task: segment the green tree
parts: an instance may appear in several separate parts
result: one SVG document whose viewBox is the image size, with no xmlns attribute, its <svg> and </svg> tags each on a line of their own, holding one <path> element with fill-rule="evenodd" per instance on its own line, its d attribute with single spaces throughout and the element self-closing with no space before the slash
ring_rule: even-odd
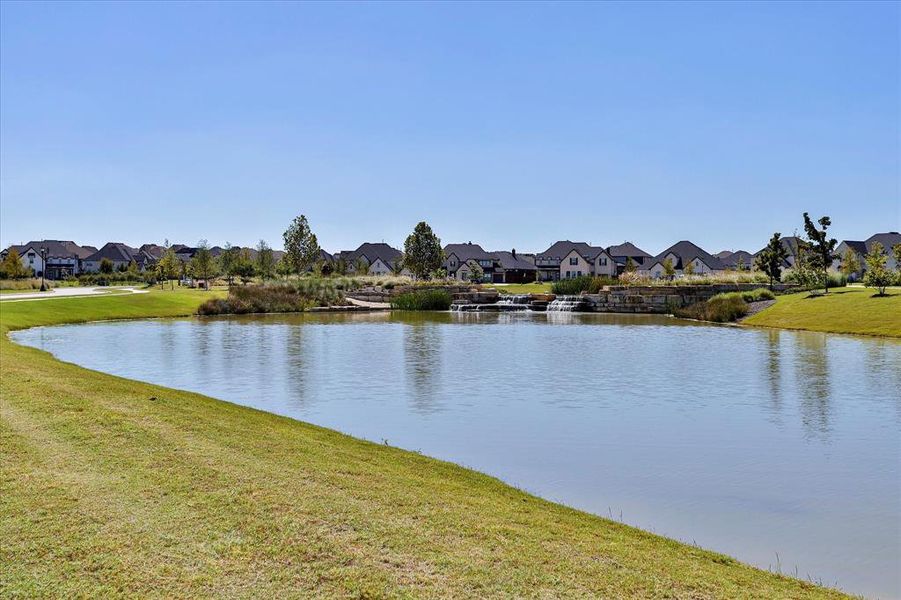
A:
<svg viewBox="0 0 901 600">
<path fill-rule="evenodd" d="M 173 279 L 177 279 L 182 268 L 182 263 L 178 258 L 172 248 L 168 248 L 159 261 L 157 267 L 161 281 L 166 280 L 171 282 Z M 174 289 L 174 282 L 171 287 Z"/>
<path fill-rule="evenodd" d="M 690 276 L 694 274 L 695 268 L 693 262 L 694 261 L 689 261 L 688 263 L 684 265 L 683 269 L 683 273 L 688 276 Z"/>
<path fill-rule="evenodd" d="M 369 267 L 369 263 L 366 259 L 361 256 L 354 260 L 353 269 L 355 275 L 367 275 Z"/>
<path fill-rule="evenodd" d="M 295 218 L 284 233 L 285 258 L 293 273 L 303 273 L 319 258 L 320 250 L 316 236 L 312 233 L 305 215 L 301 215 Z"/>
<path fill-rule="evenodd" d="M 335 261 L 333 269 L 334 273 L 342 276 L 347 274 L 348 270 L 348 264 L 346 259 L 339 256 Z"/>
<path fill-rule="evenodd" d="M 834 251 L 837 244 L 837 239 L 827 237 L 827 230 L 831 223 L 831 219 L 827 216 L 821 217 L 817 222 L 819 229 L 814 223 L 807 213 L 803 213 L 805 230 L 811 253 L 810 267 L 822 271 L 822 277 L 824 292 L 828 294 L 828 279 L 827 270 L 835 258 Z"/>
<path fill-rule="evenodd" d="M 769 280 L 770 289 L 772 289 L 775 282 L 781 281 L 782 266 L 787 258 L 788 254 L 787 250 L 783 244 L 781 238 L 781 233 L 777 232 L 773 234 L 767 245 L 756 258 L 756 265 L 759 270 L 768 276 Z"/>
<path fill-rule="evenodd" d="M 797 247 L 797 252 L 795 262 L 792 269 L 792 277 L 803 289 L 813 290 L 825 285 L 822 280 L 824 274 L 809 243 L 800 240 Z"/>
<path fill-rule="evenodd" d="M 199 279 L 204 281 L 206 289 L 210 289 L 211 280 L 215 275 L 215 264 L 207 240 L 203 239 L 198 242 L 197 249 L 191 261 L 191 265 L 194 275 Z"/>
<path fill-rule="evenodd" d="M 391 270 L 392 274 L 396 276 L 400 276 L 405 267 L 404 264 L 404 257 L 402 256 L 389 265 Z"/>
<path fill-rule="evenodd" d="M 625 263 L 624 270 L 627 273 L 634 273 L 637 269 L 637 264 L 633 261 L 632 257 L 628 257 Z"/>
<path fill-rule="evenodd" d="M 31 274 L 31 269 L 25 266 L 21 261 L 21 256 L 15 248 L 9 250 L 7 255 L 0 264 L 0 272 L 4 278 L 17 279 L 25 278 Z"/>
<path fill-rule="evenodd" d="M 469 260 L 467 264 L 469 268 L 469 281 L 475 283 L 481 282 L 484 276 L 484 271 L 482 267 L 474 260 Z"/>
<path fill-rule="evenodd" d="M 748 269 L 748 265 L 746 265 L 745 261 L 742 255 L 737 259 L 736 268 L 739 271 L 743 271 Z"/>
<path fill-rule="evenodd" d="M 275 266 L 273 253 L 266 241 L 261 239 L 256 247 L 257 252 L 256 269 L 259 276 L 264 280 L 272 278 L 274 272 Z"/>
<path fill-rule="evenodd" d="M 412 233 L 406 238 L 404 246 L 405 266 L 418 278 L 427 279 L 435 271 L 440 268 L 444 260 L 444 254 L 440 240 L 427 223 L 423 221 L 417 224 Z"/>
<path fill-rule="evenodd" d="M 865 257 L 867 268 L 863 277 L 863 282 L 866 287 L 872 287 L 878 289 L 878 296 L 884 296 L 887 288 L 892 282 L 894 278 L 892 272 L 886 267 L 887 257 L 882 244 L 878 242 L 874 242 L 869 253 Z"/>
<path fill-rule="evenodd" d="M 293 272 L 293 268 L 289 261 L 288 262 L 287 256 L 283 256 L 276 264 L 275 269 L 277 274 L 287 279 L 288 276 Z"/>
<path fill-rule="evenodd" d="M 133 281 L 137 281 L 139 278 L 139 271 L 138 266 L 135 260 L 132 260 L 128 263 L 126 271 L 128 274 L 129 280 Z"/>
<path fill-rule="evenodd" d="M 843 254 L 840 266 L 840 272 L 848 278 L 858 273 L 860 269 L 860 263 L 856 252 L 852 248 L 848 247 Z"/>
<path fill-rule="evenodd" d="M 222 252 L 218 258 L 220 271 L 226 278 L 227 285 L 231 286 L 234 276 L 236 275 L 235 268 L 239 258 L 240 248 L 235 247 L 226 241 Z"/>
<path fill-rule="evenodd" d="M 665 275 L 669 279 L 673 279 L 675 275 L 675 270 L 673 262 L 670 258 L 666 258 L 662 263 Z"/>
<path fill-rule="evenodd" d="M 110 259 L 106 258 L 102 258 L 100 262 L 99 269 L 100 272 L 106 274 L 111 274 L 114 269 L 114 264 Z"/>
<path fill-rule="evenodd" d="M 894 245 L 892 249 L 893 255 L 896 265 L 896 269 L 898 272 L 898 285 L 901 285 L 901 243 L 899 243 Z"/>
<path fill-rule="evenodd" d="M 251 257 L 248 249 L 244 248 L 240 253 L 232 266 L 234 275 L 240 278 L 243 284 L 246 285 L 254 276 L 256 272 L 256 268 L 254 262 Z"/>
</svg>

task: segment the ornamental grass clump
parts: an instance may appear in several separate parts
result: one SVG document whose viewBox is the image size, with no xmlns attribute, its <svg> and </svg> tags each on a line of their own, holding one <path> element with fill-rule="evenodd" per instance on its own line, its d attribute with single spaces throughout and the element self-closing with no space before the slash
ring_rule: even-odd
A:
<svg viewBox="0 0 901 600">
<path fill-rule="evenodd" d="M 735 321 L 747 315 L 749 311 L 747 304 L 740 293 L 729 293 L 716 295 L 705 302 L 701 302 L 673 311 L 677 317 L 722 323 Z"/>
<path fill-rule="evenodd" d="M 208 300 L 199 307 L 198 312 L 202 315 L 268 313 L 300 312 L 314 307 L 342 305 L 346 302 L 342 293 L 334 283 L 326 279 L 301 279 L 288 283 L 273 283 L 232 287 L 227 298 L 215 298 Z"/>
<path fill-rule="evenodd" d="M 596 294 L 605 286 L 617 284 L 617 281 L 610 277 L 604 276 L 597 276 L 586 275 L 566 279 L 562 279 L 554 282 L 551 287 L 552 294 L 561 295 L 577 295 L 583 292 L 591 294 Z"/>
<path fill-rule="evenodd" d="M 391 300 L 391 308 L 400 310 L 423 311 L 433 310 L 440 311 L 448 310 L 452 302 L 452 297 L 446 290 L 438 289 L 425 289 L 421 290 L 416 290 L 398 295 Z"/>
</svg>

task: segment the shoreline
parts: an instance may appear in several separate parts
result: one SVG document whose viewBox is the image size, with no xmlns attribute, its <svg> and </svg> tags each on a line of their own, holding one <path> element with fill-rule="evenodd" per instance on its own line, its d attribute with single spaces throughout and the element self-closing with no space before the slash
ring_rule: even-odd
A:
<svg viewBox="0 0 901 600">
<path fill-rule="evenodd" d="M 818 593 L 842 597 L 838 591 L 817 587 L 807 582 L 757 569 L 715 552 L 700 550 L 684 543 L 654 535 L 639 529 L 623 525 L 596 515 L 575 510 L 522 492 L 495 478 L 441 460 L 419 455 L 414 452 L 392 448 L 389 451 L 401 453 L 402 462 L 416 461 L 429 468 L 441 471 L 450 470 L 466 479 L 481 478 L 490 480 L 493 493 L 500 493 L 503 497 L 522 496 L 522 502 L 542 504 L 541 510 L 553 513 L 568 512 L 570 517 L 580 522 L 580 527 L 596 528 L 600 531 L 612 528 L 628 538 L 636 538 L 627 544 L 651 543 L 655 546 L 669 547 L 681 560 L 710 559 L 713 565 L 747 571 L 744 575 L 755 580 L 760 578 L 774 584 L 789 584 L 794 590 L 783 589 L 780 593 L 788 597 L 800 597 Z M 12 345 L 16 354 L 42 354 L 42 362 L 49 362 L 55 371 L 75 369 L 82 378 L 103 381 L 127 388 L 145 388 L 157 390 L 159 397 L 175 396 L 195 399 L 198 404 L 207 406 L 215 413 L 224 411 L 228 413 L 268 415 L 262 420 L 277 419 L 289 421 L 294 425 L 287 426 L 300 432 L 313 428 L 336 440 L 337 444 L 364 445 L 370 450 L 367 454 L 383 452 L 381 446 L 287 417 L 283 417 L 198 394 L 165 388 L 90 370 L 60 361 L 48 353 L 21 346 L 10 339 L 8 333 L 34 326 L 48 326 L 90 322 L 85 320 L 47 320 L 24 326 L 8 325 L 9 317 L 5 313 L 2 318 L 5 338 L 1 343 Z M 194 316 L 190 314 L 169 314 L 159 315 L 143 314 L 117 319 L 92 319 L 96 321 L 124 320 Z M 10 385 L 6 375 L 4 383 L 4 389 Z M 721 572 L 717 580 L 727 575 Z M 367 460 L 377 460 L 374 455 Z M 700 565 L 696 565 L 697 569 L 703 570 Z M 96 297 L 92 302 L 101 301 Z M 124 296 L 118 296 L 119 302 Z M 744 589 L 744 584 L 737 589 Z M 656 553 L 663 549 L 657 548 Z"/>
</svg>

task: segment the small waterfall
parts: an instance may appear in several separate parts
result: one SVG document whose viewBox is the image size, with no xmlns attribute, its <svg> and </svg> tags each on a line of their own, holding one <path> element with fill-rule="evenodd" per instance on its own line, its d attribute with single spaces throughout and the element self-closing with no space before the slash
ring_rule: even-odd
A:
<svg viewBox="0 0 901 600">
<path fill-rule="evenodd" d="M 578 311 L 584 308 L 585 304 L 585 300 L 579 296 L 558 296 L 557 298 L 549 303 L 547 307 L 547 312 L 571 312 Z"/>
<path fill-rule="evenodd" d="M 469 312 L 478 311 L 480 305 L 476 304 L 459 304 L 455 303 L 451 305 L 450 310 L 454 312 Z"/>
<path fill-rule="evenodd" d="M 527 304 L 531 301 L 531 297 L 529 294 L 519 295 L 508 294 L 503 296 L 498 300 L 497 304 Z"/>
</svg>

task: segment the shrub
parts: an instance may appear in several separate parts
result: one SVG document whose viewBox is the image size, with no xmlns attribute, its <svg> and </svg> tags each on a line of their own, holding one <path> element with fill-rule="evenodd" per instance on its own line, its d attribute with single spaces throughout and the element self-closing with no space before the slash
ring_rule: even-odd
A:
<svg viewBox="0 0 901 600">
<path fill-rule="evenodd" d="M 764 273 L 757 271 L 732 271 L 719 274 L 707 274 L 678 277 L 672 280 L 664 278 L 653 278 L 637 272 L 621 274 L 616 284 L 631 286 L 676 286 L 718 284 L 755 283 L 762 284 L 768 283 L 768 278 Z"/>
<path fill-rule="evenodd" d="M 552 293 L 559 295 L 577 295 L 584 291 L 593 294 L 598 293 L 604 286 L 613 285 L 617 282 L 608 276 L 595 276 L 587 275 L 567 279 L 562 279 L 554 282 L 551 287 Z"/>
<path fill-rule="evenodd" d="M 736 297 L 740 298 L 747 303 L 775 299 L 775 294 L 767 288 L 759 288 L 753 290 L 737 292 L 731 292 L 718 294 L 710 300 Z"/>
<path fill-rule="evenodd" d="M 311 278 L 285 283 L 275 283 L 231 287 L 227 298 L 213 298 L 203 303 L 197 311 L 203 315 L 300 312 L 318 306 L 344 305 L 344 298 L 335 283 L 325 279 Z"/>
<path fill-rule="evenodd" d="M 41 286 L 41 278 L 29 278 L 27 279 L 0 279 L 0 290 L 39 290 Z M 56 287 L 56 283 L 50 280 L 45 281 L 47 287 Z"/>
<path fill-rule="evenodd" d="M 783 277 L 783 281 L 789 283 L 794 283 L 799 286 L 796 291 L 814 290 L 824 288 L 824 283 L 822 272 L 803 268 L 795 268 L 786 272 Z M 844 287 L 848 284 L 848 277 L 840 272 L 829 272 L 826 278 L 829 288 Z"/>
<path fill-rule="evenodd" d="M 404 293 L 392 298 L 391 303 L 392 308 L 402 310 L 412 310 L 416 311 L 435 310 L 448 310 L 452 302 L 452 297 L 446 290 L 436 289 L 425 289 Z"/>
<path fill-rule="evenodd" d="M 740 293 L 718 294 L 707 301 L 694 304 L 674 311 L 675 315 L 679 317 L 716 322 L 732 322 L 748 314 L 749 308 Z"/>
</svg>

